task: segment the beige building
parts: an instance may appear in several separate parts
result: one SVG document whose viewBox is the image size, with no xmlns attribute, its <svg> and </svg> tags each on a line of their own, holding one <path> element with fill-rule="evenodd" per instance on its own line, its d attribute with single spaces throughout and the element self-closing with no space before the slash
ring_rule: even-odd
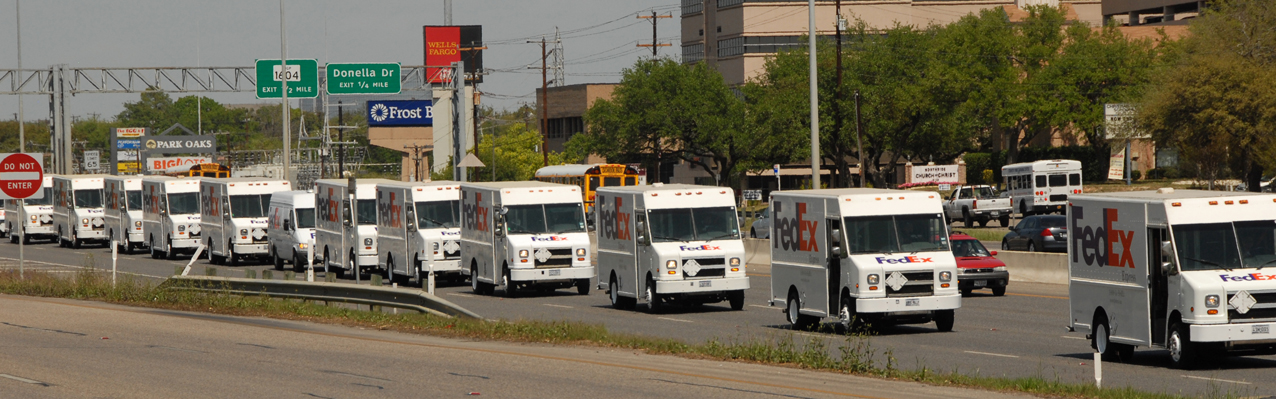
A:
<svg viewBox="0 0 1276 399">
<path fill-rule="evenodd" d="M 801 38 L 809 33 L 808 1 L 746 0 L 682 0 L 681 14 L 682 62 L 687 64 L 704 61 L 718 69 L 729 84 L 741 84 L 760 75 L 767 57 L 781 49 L 808 45 Z M 1070 19 L 1097 26 L 1102 24 L 1101 1 L 1094 0 L 842 0 L 840 14 L 847 20 L 862 19 L 872 28 L 888 28 L 898 23 L 922 27 L 933 24 L 946 24 L 987 8 L 1004 8 L 1013 20 L 1027 16 L 1022 7 L 1033 5 L 1064 6 Z M 831 37 L 835 34 L 837 8 L 834 1 L 816 1 L 815 16 L 817 35 Z"/>
<path fill-rule="evenodd" d="M 540 88 L 536 89 L 537 124 L 541 121 L 541 113 L 543 109 L 547 112 L 548 118 L 548 149 L 552 152 L 559 152 L 563 151 L 565 143 L 571 136 L 585 131 L 583 116 L 590 106 L 600 99 L 610 99 L 614 90 L 618 84 L 606 83 L 602 84 L 578 84 L 548 88 L 548 94 L 546 98 L 547 110 L 541 107 L 542 92 Z M 602 162 L 602 160 L 591 160 L 585 163 Z"/>
</svg>

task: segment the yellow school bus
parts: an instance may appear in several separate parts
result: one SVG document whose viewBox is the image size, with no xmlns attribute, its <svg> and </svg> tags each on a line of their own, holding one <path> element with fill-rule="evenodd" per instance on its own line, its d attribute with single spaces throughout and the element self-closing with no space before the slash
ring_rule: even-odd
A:
<svg viewBox="0 0 1276 399">
<path fill-rule="evenodd" d="M 639 172 L 636 167 L 622 164 L 567 164 L 543 167 L 535 172 L 535 178 L 540 181 L 575 185 L 581 187 L 586 212 L 591 212 L 597 187 L 614 186 L 634 186 L 640 183 Z"/>
</svg>

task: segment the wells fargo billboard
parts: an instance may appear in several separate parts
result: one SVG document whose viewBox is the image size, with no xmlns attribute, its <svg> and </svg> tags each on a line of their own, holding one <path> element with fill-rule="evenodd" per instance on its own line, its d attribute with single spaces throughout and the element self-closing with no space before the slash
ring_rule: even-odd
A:
<svg viewBox="0 0 1276 399">
<path fill-rule="evenodd" d="M 482 83 L 482 75 L 475 74 L 482 69 L 482 52 L 483 46 L 481 25 L 468 25 L 466 26 L 423 26 L 425 65 L 432 67 L 445 66 L 457 61 L 465 61 L 466 82 Z M 449 70 L 444 68 L 426 68 L 428 83 L 441 83 L 450 81 Z"/>
</svg>

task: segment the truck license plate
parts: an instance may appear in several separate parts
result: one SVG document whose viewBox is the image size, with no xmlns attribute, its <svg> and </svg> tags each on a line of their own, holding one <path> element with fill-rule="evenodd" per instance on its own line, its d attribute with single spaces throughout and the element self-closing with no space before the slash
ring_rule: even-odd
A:
<svg viewBox="0 0 1276 399">
<path fill-rule="evenodd" d="M 907 299 L 905 305 L 908 306 L 920 306 L 920 300 L 918 299 Z"/>
<path fill-rule="evenodd" d="M 984 287 L 987 285 L 987 281 L 983 280 L 977 280 L 972 282 L 975 287 Z"/>
<path fill-rule="evenodd" d="M 1252 325 L 1252 334 L 1270 334 L 1269 325 L 1263 324 L 1265 325 Z"/>
<path fill-rule="evenodd" d="M 712 280 L 706 280 L 704 281 L 699 281 L 698 283 L 698 287 L 702 288 L 707 287 L 711 287 Z"/>
<path fill-rule="evenodd" d="M 561 270 L 553 269 L 555 270 L 549 270 L 549 276 L 560 276 L 561 274 Z"/>
</svg>

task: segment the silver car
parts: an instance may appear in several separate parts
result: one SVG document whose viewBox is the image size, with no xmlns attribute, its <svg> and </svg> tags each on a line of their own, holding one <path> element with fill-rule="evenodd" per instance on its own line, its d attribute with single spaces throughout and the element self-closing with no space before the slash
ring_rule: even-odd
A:
<svg viewBox="0 0 1276 399">
<path fill-rule="evenodd" d="M 750 228 L 749 237 L 752 238 L 760 238 L 769 239 L 771 226 L 770 211 L 769 207 L 760 212 Z"/>
</svg>

